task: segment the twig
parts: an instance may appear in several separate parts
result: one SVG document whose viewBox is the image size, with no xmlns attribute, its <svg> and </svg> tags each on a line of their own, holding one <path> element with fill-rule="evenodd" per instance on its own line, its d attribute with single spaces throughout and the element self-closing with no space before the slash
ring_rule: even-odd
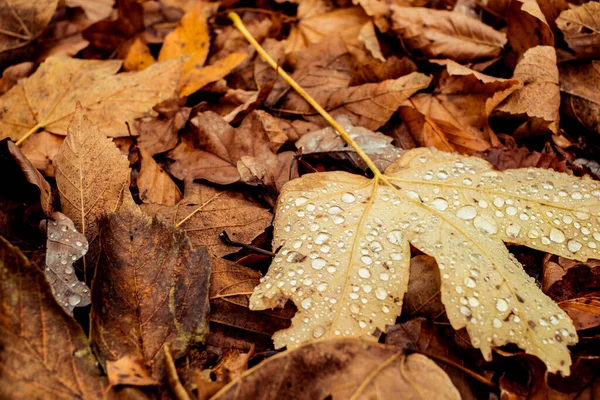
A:
<svg viewBox="0 0 600 400">
<path fill-rule="evenodd" d="M 274 257 L 275 253 L 260 248 L 255 246 L 231 240 L 228 235 L 226 231 L 222 231 L 219 236 L 223 243 L 229 246 L 243 247 L 244 248 L 254 252 L 270 256 L 270 257 Z"/>
</svg>

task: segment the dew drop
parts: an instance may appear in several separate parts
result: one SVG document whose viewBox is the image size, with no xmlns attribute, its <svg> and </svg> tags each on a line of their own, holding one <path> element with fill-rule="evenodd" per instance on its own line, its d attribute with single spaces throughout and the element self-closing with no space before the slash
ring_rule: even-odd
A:
<svg viewBox="0 0 600 400">
<path fill-rule="evenodd" d="M 443 198 L 437 198 L 432 201 L 432 204 L 437 210 L 442 211 L 446 210 L 448 207 L 448 201 Z"/>
<path fill-rule="evenodd" d="M 472 180 L 470 178 L 467 178 L 463 179 L 462 183 L 465 185 L 470 185 L 472 184 Z"/>
<path fill-rule="evenodd" d="M 312 268 L 316 270 L 320 270 L 327 264 L 326 260 L 325 260 L 321 258 L 317 258 L 313 260 L 312 260 L 311 264 Z"/>
<path fill-rule="evenodd" d="M 502 197 L 497 197 L 493 200 L 493 204 L 497 207 L 499 208 L 504 206 L 505 201 L 504 200 Z"/>
<path fill-rule="evenodd" d="M 317 290 L 321 292 L 325 291 L 327 289 L 328 285 L 327 283 L 322 282 L 317 285 Z"/>
<path fill-rule="evenodd" d="M 519 234 L 521 229 L 521 226 L 519 225 L 513 224 L 515 225 L 511 225 L 506 228 L 506 235 L 512 238 L 516 238 Z"/>
<path fill-rule="evenodd" d="M 336 215 L 342 213 L 343 211 L 344 210 L 337 206 L 333 206 L 328 209 L 328 213 L 331 215 Z"/>
<path fill-rule="evenodd" d="M 364 255 L 366 256 L 361 256 L 361 260 L 364 264 L 369 265 L 371 265 L 373 262 L 372 258 L 368 256 Z"/>
<path fill-rule="evenodd" d="M 477 215 L 477 211 L 475 207 L 471 206 L 464 206 L 458 210 L 456 214 L 457 217 L 465 220 L 469 220 L 475 218 Z"/>
<path fill-rule="evenodd" d="M 579 242 L 575 240 L 569 240 L 567 244 L 567 246 L 568 250 L 574 253 L 578 251 L 582 248 L 582 244 Z"/>
<path fill-rule="evenodd" d="M 498 299 L 496 303 L 496 308 L 498 311 L 503 312 L 507 310 L 508 308 L 508 302 L 504 299 Z"/>
<path fill-rule="evenodd" d="M 370 278 L 371 274 L 369 270 L 369 269 L 363 267 L 359 269 L 358 273 L 360 277 L 366 279 Z"/>
<path fill-rule="evenodd" d="M 314 243 L 320 245 L 326 242 L 330 237 L 330 235 L 326 233 L 320 233 L 315 237 L 314 242 Z"/>
<path fill-rule="evenodd" d="M 472 298 L 469 298 L 469 305 L 472 307 L 478 307 L 480 303 L 479 300 L 474 297 L 470 297 Z"/>
<path fill-rule="evenodd" d="M 460 313 L 468 317 L 469 315 L 470 317 L 472 313 L 470 308 L 465 306 L 461 306 L 459 310 L 460 310 Z"/>
<path fill-rule="evenodd" d="M 377 299 L 381 300 L 385 300 L 387 297 L 387 291 L 383 288 L 377 288 L 375 292 Z"/>
<path fill-rule="evenodd" d="M 298 197 L 297 199 L 296 197 L 295 204 L 296 206 L 300 206 L 304 204 L 308 201 L 308 199 L 304 197 Z"/>
<path fill-rule="evenodd" d="M 493 326 L 493 327 L 498 329 L 502 327 L 502 323 L 498 318 L 494 318 L 492 322 Z"/>
<path fill-rule="evenodd" d="M 444 179 L 448 178 L 448 173 L 445 171 L 442 170 L 437 173 L 437 177 L 440 179 Z"/>
<path fill-rule="evenodd" d="M 389 279 L 389 275 L 386 273 L 381 273 L 380 275 L 380 279 L 383 281 L 388 281 Z"/>
<path fill-rule="evenodd" d="M 309 309 L 311 307 L 312 303 L 312 299 L 310 298 L 306 298 L 302 300 L 301 305 L 304 309 Z"/>
<path fill-rule="evenodd" d="M 341 216 L 336 216 L 333 218 L 333 222 L 338 225 L 343 223 L 346 220 Z"/>
<path fill-rule="evenodd" d="M 517 208 L 513 206 L 510 206 L 506 208 L 506 214 L 510 216 L 513 216 L 517 214 Z"/>
<path fill-rule="evenodd" d="M 565 241 L 565 237 L 564 233 L 560 230 L 556 228 L 552 228 L 550 232 L 549 236 L 551 240 L 557 243 L 561 243 Z"/>
<path fill-rule="evenodd" d="M 341 200 L 345 203 L 351 203 L 355 201 L 356 199 L 356 197 L 351 193 L 344 193 L 342 196 Z"/>
<path fill-rule="evenodd" d="M 66 267 L 65 269 L 65 273 L 68 274 L 70 274 L 74 272 L 73 268 L 71 267 Z"/>
<path fill-rule="evenodd" d="M 68 303 L 72 306 L 76 306 L 81 302 L 81 298 L 78 294 L 74 294 L 68 297 Z"/>
<path fill-rule="evenodd" d="M 319 338 L 325 333 L 325 329 L 321 326 L 317 326 L 313 329 L 313 333 L 312 333 L 314 338 Z"/>
<path fill-rule="evenodd" d="M 494 234 L 498 231 L 496 222 L 492 219 L 490 219 L 484 216 L 478 216 L 474 219 L 473 224 L 474 226 L 481 231 L 488 234 Z"/>
<path fill-rule="evenodd" d="M 476 281 L 471 277 L 467 277 L 464 282 L 464 283 L 467 287 L 472 288 L 476 287 Z"/>
<path fill-rule="evenodd" d="M 389 232 L 387 236 L 387 240 L 391 243 L 397 245 L 402 243 L 403 241 L 403 236 L 401 231 L 397 230 L 394 230 Z"/>
</svg>

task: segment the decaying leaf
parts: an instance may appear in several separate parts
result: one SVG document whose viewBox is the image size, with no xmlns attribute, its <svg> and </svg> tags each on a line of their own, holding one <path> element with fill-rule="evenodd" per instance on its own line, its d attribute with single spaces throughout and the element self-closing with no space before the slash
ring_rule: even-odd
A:
<svg viewBox="0 0 600 400">
<path fill-rule="evenodd" d="M 159 382 L 151 377 L 143 361 L 144 360 L 137 359 L 129 355 L 127 355 L 115 361 L 108 361 L 106 366 L 107 368 L 107 375 L 110 386 L 124 385 L 141 386 L 157 385 Z"/>
<path fill-rule="evenodd" d="M 87 117 L 79 105 L 69 127 L 68 134 L 55 159 L 56 177 L 63 213 L 73 221 L 77 230 L 87 237 L 91 252 L 86 258 L 95 259 L 97 255 L 96 239 L 99 233 L 99 218 L 106 214 L 116 211 L 122 202 L 124 192 L 129 186 L 129 164 L 127 158 L 122 155 L 110 138 L 106 137 Z"/>
<path fill-rule="evenodd" d="M 350 398 L 355 399 L 388 398 L 419 399 L 429 398 L 446 399 L 460 399 L 460 395 L 446 374 L 432 361 L 420 354 L 406 355 L 392 347 L 351 339 L 337 339 L 306 344 L 296 349 L 287 351 L 270 358 L 249 371 L 217 393 L 213 398 L 217 400 L 266 397 L 273 398 L 290 397 L 296 399 Z"/>
<path fill-rule="evenodd" d="M 555 22 L 563 33 L 566 41 L 571 49 L 573 50 L 578 58 L 597 58 L 600 54 L 600 3 L 594 1 L 590 1 L 562 12 Z"/>
<path fill-rule="evenodd" d="M 74 307 L 82 307 L 90 304 L 91 298 L 89 287 L 84 282 L 79 281 L 75 273 L 74 264 L 77 260 L 86 254 L 88 250 L 88 242 L 84 235 L 77 231 L 72 221 L 60 212 L 55 212 L 52 216 L 53 220 L 48 220 L 47 225 L 46 265 L 45 274 L 51 287 L 55 300 L 72 317 Z"/>
<path fill-rule="evenodd" d="M 402 154 L 402 149 L 396 147 L 391 144 L 393 139 L 378 132 L 374 132 L 359 126 L 354 126 L 348 117 L 341 115 L 336 119 L 343 127 L 346 131 L 360 146 L 375 163 L 378 168 L 382 170 L 386 168 Z M 359 168 L 366 169 L 368 168 L 364 162 L 356 153 L 339 135 L 331 126 L 326 128 L 306 134 L 295 143 L 296 148 L 301 149 L 304 155 L 319 153 L 326 154 L 337 159 L 348 159 Z"/>
<path fill-rule="evenodd" d="M 0 376 L 0 397 L 14 399 L 37 399 L 52 398 L 64 400 L 78 398 L 101 398 L 106 387 L 106 381 L 97 365 L 85 335 L 78 323 L 68 316 L 54 300 L 51 289 L 41 269 L 29 262 L 17 248 L 10 245 L 4 238 L 0 237 L 0 357 L 3 367 Z"/>
<path fill-rule="evenodd" d="M 543 133 L 548 130 L 556 134 L 558 130 L 560 100 L 559 81 L 559 72 L 556 63 L 556 56 L 554 48 L 549 46 L 537 46 L 526 51 L 516 67 L 512 78 L 523 82 L 523 87 L 513 93 L 496 108 L 497 112 L 507 113 L 525 119 L 527 127 L 518 129 L 530 133 Z"/>
<path fill-rule="evenodd" d="M 562 107 L 566 114 L 574 118 L 590 130 L 600 133 L 600 92 L 596 89 L 600 84 L 600 61 L 596 60 L 583 61 L 563 63 L 559 64 L 560 88 L 563 93 L 562 102 Z"/>
<path fill-rule="evenodd" d="M 410 278 L 406 293 L 403 300 L 403 307 L 402 312 L 406 313 L 410 316 L 427 316 L 430 320 L 434 321 L 444 314 L 444 309 L 441 299 L 441 278 L 434 258 L 426 255 L 419 255 L 411 259 L 410 264 Z"/>
<path fill-rule="evenodd" d="M 529 49 L 538 46 L 554 46 L 554 36 L 545 16 L 536 0 L 515 0 L 510 2 L 510 6 L 507 13 L 507 34 L 508 40 L 512 49 L 515 54 L 515 63 Z"/>
<path fill-rule="evenodd" d="M 0 36 L 0 69 L 5 68 L 4 62 L 11 61 L 18 55 L 14 53 L 28 45 L 42 33 L 50 21 L 58 4 L 58 0 L 46 0 L 33 2 L 26 0 L 2 0 L 0 3 Z"/>
<path fill-rule="evenodd" d="M 599 212 L 600 184 L 590 179 L 582 179 L 542 169 L 525 169 L 497 172 L 484 160 L 422 148 L 409 151 L 387 169 L 384 176 L 372 180 L 343 172 L 309 174 L 287 184 L 279 199 L 276 215 L 273 248 L 279 250 L 268 273 L 254 292 L 250 305 L 253 310 L 278 307 L 289 298 L 299 307 L 291 328 L 274 334 L 274 346 L 292 348 L 309 339 L 351 336 L 375 339 L 399 314 L 408 279 L 409 243 L 436 259 L 442 279 L 442 297 L 449 320 L 455 329 L 466 327 L 473 346 L 480 349 L 486 359 L 491 359 L 491 347 L 512 343 L 543 360 L 550 371 L 569 373 L 570 359 L 567 345 L 576 343 L 577 337 L 571 320 L 555 303 L 543 294 L 502 242 L 513 242 L 569 258 L 582 260 L 599 256 L 600 240 Z"/>
<path fill-rule="evenodd" d="M 419 52 L 427 57 L 436 58 L 447 58 L 462 62 L 493 58 L 499 55 L 506 43 L 505 34 L 497 31 L 476 19 L 454 11 L 447 11 L 435 10 L 418 7 L 409 7 L 391 6 L 392 12 L 392 30 L 399 35 L 403 42 L 410 50 Z"/>
<path fill-rule="evenodd" d="M 264 231 L 270 224 L 272 220 L 272 214 L 255 202 L 244 198 L 242 194 L 218 189 L 186 180 L 185 197 L 177 206 L 171 207 L 156 205 L 144 205 L 143 210 L 151 215 L 155 215 L 169 225 L 179 224 L 186 232 L 195 248 L 206 247 L 213 255 L 222 256 L 238 251 L 238 247 L 225 245 L 219 237 L 220 233 L 225 230 L 232 240 L 244 243 L 249 243 Z"/>
<path fill-rule="evenodd" d="M 559 305 L 569 316 L 572 319 L 577 330 L 584 330 L 600 326 L 600 292 L 595 292 L 564 301 L 559 303 Z"/>
<path fill-rule="evenodd" d="M 155 218 L 150 218 L 137 209 L 133 208 L 115 213 L 104 219 L 102 234 L 102 253 L 92 289 L 91 341 L 101 362 L 115 361 L 127 355 L 136 357 L 144 361 L 152 372 L 152 377 L 160 380 L 164 375 L 164 345 L 169 344 L 175 360 L 185 354 L 189 345 L 203 341 L 207 332 L 209 263 L 208 255 L 205 249 L 194 250 L 185 232 L 166 225 Z"/>
<path fill-rule="evenodd" d="M 125 121 L 132 126 L 134 119 L 141 116 L 155 105 L 174 94 L 181 67 L 181 60 L 171 60 L 155 64 L 140 72 L 132 73 L 114 74 L 120 69 L 122 62 L 117 60 L 83 60 L 64 57 L 49 57 L 29 78 L 22 80 L 8 92 L 0 98 L 0 109 L 10 109 L 10 112 L 0 113 L 0 137 L 10 137 L 14 140 L 22 139 L 27 135 L 42 128 L 55 134 L 66 135 L 69 122 L 74 112 L 77 102 L 81 102 L 87 117 L 109 137 L 129 136 Z"/>
</svg>

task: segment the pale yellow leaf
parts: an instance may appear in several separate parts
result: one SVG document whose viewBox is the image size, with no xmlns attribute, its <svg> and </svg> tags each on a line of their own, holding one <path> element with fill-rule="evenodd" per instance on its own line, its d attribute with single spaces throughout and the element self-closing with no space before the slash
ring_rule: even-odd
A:
<svg viewBox="0 0 600 400">
<path fill-rule="evenodd" d="M 450 322 L 455 329 L 466 328 L 473 344 L 489 361 L 492 347 L 512 343 L 543 360 L 550 371 L 568 374 L 571 362 L 567 346 L 577 342 L 576 330 L 567 315 L 543 293 L 507 249 L 503 242 L 517 243 L 565 257 L 581 260 L 600 257 L 600 185 L 596 181 L 569 176 L 544 169 L 520 169 L 497 173 L 485 160 L 420 148 L 408 152 L 388 168 L 382 178 L 372 180 L 343 172 L 309 174 L 288 183 L 280 194 L 275 219 L 273 248 L 278 250 L 269 271 L 251 297 L 251 309 L 273 308 L 290 299 L 299 307 L 291 327 L 274 335 L 275 346 L 292 348 L 309 339 L 348 336 L 376 339 L 399 315 L 409 275 L 410 244 L 437 259 L 442 279 L 442 297 Z"/>
</svg>

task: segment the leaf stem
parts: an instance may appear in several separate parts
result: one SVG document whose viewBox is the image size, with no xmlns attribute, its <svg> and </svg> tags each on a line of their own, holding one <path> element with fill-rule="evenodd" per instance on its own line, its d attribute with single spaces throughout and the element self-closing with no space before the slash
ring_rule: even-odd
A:
<svg viewBox="0 0 600 400">
<path fill-rule="evenodd" d="M 19 146 L 32 135 L 38 131 L 39 129 L 44 127 L 44 124 L 38 123 L 37 124 L 24 134 L 15 144 L 18 146 Z"/>
<path fill-rule="evenodd" d="M 250 32 L 246 28 L 238 14 L 234 12 L 230 12 L 227 16 L 232 20 L 234 25 L 246 39 L 255 49 L 260 56 L 302 97 L 334 128 L 345 141 L 350 146 L 354 149 L 359 156 L 366 164 L 376 177 L 383 177 L 382 173 L 368 155 L 362 149 L 345 131 L 341 126 L 323 107 L 319 105 L 313 97 L 309 94 L 289 75 L 282 69 L 278 65 L 254 38 Z"/>
</svg>

